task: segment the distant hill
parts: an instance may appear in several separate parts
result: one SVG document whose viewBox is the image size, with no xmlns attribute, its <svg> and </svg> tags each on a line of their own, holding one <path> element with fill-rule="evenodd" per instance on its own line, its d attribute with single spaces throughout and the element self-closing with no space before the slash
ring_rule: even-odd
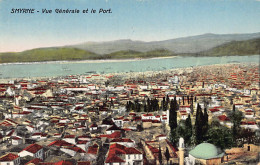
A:
<svg viewBox="0 0 260 165">
<path fill-rule="evenodd" d="M 109 54 L 103 55 L 102 57 L 106 59 L 125 59 L 142 58 L 147 58 L 160 57 L 164 57 L 173 56 L 174 54 L 174 53 L 168 50 L 160 49 L 161 50 L 156 50 L 145 52 L 132 51 L 132 50 L 114 52 Z"/>
<path fill-rule="evenodd" d="M 198 53 L 198 55 L 209 56 L 215 56 L 234 55 L 255 55 L 260 54 L 260 38 L 256 38 L 258 39 L 254 39 L 243 41 L 232 41 L 228 43 L 215 47 L 209 50 Z"/>
<path fill-rule="evenodd" d="M 155 50 L 160 50 L 165 49 L 177 53 L 196 53 L 207 50 L 231 41 L 240 41 L 252 39 L 260 37 L 260 33 L 242 34 L 213 34 L 210 33 L 206 34 L 194 36 L 160 41 L 147 42 L 139 41 L 125 40 L 121 40 L 102 42 L 88 42 L 75 45 L 70 45 L 66 47 L 70 47 L 77 48 L 93 52 L 100 55 L 107 54 L 120 51 L 125 51 L 129 50 L 141 52 L 145 52 Z"/>
<path fill-rule="evenodd" d="M 219 35 L 211 34 L 175 39 L 166 41 L 150 42 L 146 42 L 126 40 L 122 40 L 100 43 L 87 43 L 89 50 L 82 49 L 81 50 L 79 44 L 77 48 L 71 46 L 63 47 L 41 48 L 34 49 L 16 53 L 14 52 L 0 53 L 0 63 L 27 62 L 57 61 L 87 60 L 110 59 L 120 59 L 145 58 L 175 56 L 214 56 L 237 55 L 252 55 L 259 54 L 260 46 L 260 33 L 253 33 L 255 34 Z M 97 54 L 97 52 L 101 52 L 101 51 L 110 53 Z M 90 51 L 95 50 L 97 51 Z"/>
<path fill-rule="evenodd" d="M 30 62 L 45 61 L 49 61 L 68 60 L 80 60 L 93 58 L 97 55 L 94 53 L 83 50 L 75 48 L 40 48 L 38 49 L 34 49 L 26 51 L 15 53 L 0 53 L 0 63 L 4 63 L 21 62 Z"/>
<path fill-rule="evenodd" d="M 120 51 L 109 54 L 102 55 L 98 55 L 94 53 L 87 51 L 75 48 L 42 48 L 38 49 L 34 49 L 22 52 L 14 53 L 0 53 L 0 63 L 5 63 L 26 62 L 33 62 L 54 61 L 63 61 L 84 60 L 90 60 L 111 59 L 123 59 L 142 58 L 161 57 L 174 55 L 173 53 L 167 50 L 157 50 L 146 52 L 139 52 L 130 50 L 124 51 Z"/>
</svg>

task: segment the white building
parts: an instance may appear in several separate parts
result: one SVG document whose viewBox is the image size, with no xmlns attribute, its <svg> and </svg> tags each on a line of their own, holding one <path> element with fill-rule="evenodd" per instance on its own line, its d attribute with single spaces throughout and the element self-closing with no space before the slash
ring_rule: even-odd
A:
<svg viewBox="0 0 260 165">
<path fill-rule="evenodd" d="M 20 165 L 20 157 L 18 155 L 11 153 L 9 153 L 0 157 L 0 165 Z"/>
<path fill-rule="evenodd" d="M 38 158 L 43 160 L 43 153 L 44 155 L 43 151 L 43 147 L 37 144 L 32 144 L 30 145 L 25 148 L 18 154 L 20 157 L 31 156 L 35 158 Z"/>
</svg>

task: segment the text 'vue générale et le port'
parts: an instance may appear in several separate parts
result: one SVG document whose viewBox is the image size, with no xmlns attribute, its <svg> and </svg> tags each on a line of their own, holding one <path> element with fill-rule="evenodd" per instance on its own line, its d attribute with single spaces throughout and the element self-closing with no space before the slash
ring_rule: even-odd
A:
<svg viewBox="0 0 260 165">
<path fill-rule="evenodd" d="M 12 8 L 10 13 L 15 14 L 32 14 L 36 13 L 49 14 L 54 14 L 52 13 L 59 14 L 72 14 L 87 13 L 85 14 L 90 13 L 96 14 L 94 13 L 103 14 L 108 14 L 112 13 L 112 9 L 110 8 L 106 9 L 102 8 L 96 9 L 91 8 L 90 10 L 89 8 L 83 9 L 61 9 L 63 8 L 50 9 L 44 8 L 40 10 L 37 10 L 33 8 Z"/>
</svg>

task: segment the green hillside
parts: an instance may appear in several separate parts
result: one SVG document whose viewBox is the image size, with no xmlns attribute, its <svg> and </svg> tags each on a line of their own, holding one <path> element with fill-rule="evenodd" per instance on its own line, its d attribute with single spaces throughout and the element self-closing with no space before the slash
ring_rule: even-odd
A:
<svg viewBox="0 0 260 165">
<path fill-rule="evenodd" d="M 173 56 L 174 54 L 174 53 L 167 50 L 163 50 L 163 49 L 161 50 L 157 50 L 145 52 L 141 52 L 129 50 L 125 51 L 120 51 L 108 54 L 101 56 L 105 59 L 123 59 L 140 58 L 147 58 L 158 57 Z"/>
<path fill-rule="evenodd" d="M 114 52 L 109 54 L 99 55 L 82 49 L 67 47 L 44 48 L 34 49 L 26 51 L 15 53 L 9 52 L 11 53 L 0 53 L 0 63 L 26 62 L 31 62 L 54 61 L 60 61 L 64 60 L 68 61 L 77 60 L 88 60 L 111 59 L 120 59 L 143 58 L 161 57 L 174 56 L 216 56 L 239 55 L 255 55 L 260 53 L 260 38 L 256 38 L 258 39 L 254 39 L 243 41 L 233 41 L 213 48 L 209 50 L 198 53 L 188 53 L 176 54 L 166 49 L 157 49 L 152 51 L 142 52 L 130 50 L 125 50 Z"/>
<path fill-rule="evenodd" d="M 0 53 L 0 63 L 4 63 L 21 62 L 30 62 L 49 61 L 68 60 L 81 60 L 94 58 L 96 55 L 96 54 L 83 50 L 75 48 L 43 48 L 41 49 L 35 49 L 21 52 L 17 53 Z"/>
<path fill-rule="evenodd" d="M 236 55 L 255 55 L 260 53 L 260 38 L 256 38 L 258 39 L 254 39 L 243 41 L 232 41 L 228 43 L 218 46 L 207 51 L 202 52 L 197 54 L 197 55 L 210 56 L 217 56 Z"/>
<path fill-rule="evenodd" d="M 146 52 L 129 51 L 120 51 L 109 54 L 103 55 L 98 55 L 81 49 L 73 48 L 44 48 L 40 49 L 35 49 L 17 53 L 0 53 L 0 63 L 26 62 L 32 62 L 53 61 L 61 61 L 66 60 L 64 61 L 81 60 L 89 60 L 110 59 L 120 59 L 141 58 L 149 58 L 154 57 L 169 56 L 173 55 L 173 53 L 169 51 L 165 50 L 158 50 Z"/>
</svg>

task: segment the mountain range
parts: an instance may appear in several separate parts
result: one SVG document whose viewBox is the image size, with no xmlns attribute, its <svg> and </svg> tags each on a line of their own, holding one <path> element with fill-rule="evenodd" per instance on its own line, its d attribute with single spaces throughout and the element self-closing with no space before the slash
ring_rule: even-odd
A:
<svg viewBox="0 0 260 165">
<path fill-rule="evenodd" d="M 126 50 L 130 50 L 134 51 L 145 52 L 160 49 L 165 49 L 171 51 L 175 53 L 196 53 L 208 50 L 215 47 L 232 41 L 242 41 L 256 38 L 260 38 L 260 33 L 240 34 L 213 34 L 209 33 L 201 35 L 173 39 L 161 41 L 144 42 L 142 41 L 135 41 L 127 39 L 125 40 L 120 40 L 104 42 L 87 42 L 79 44 L 67 46 L 70 47 L 77 48 L 89 51 L 98 54 L 107 54 L 119 51 Z"/>
<path fill-rule="evenodd" d="M 0 63 L 25 62 L 55 61 L 68 60 L 87 60 L 110 59 L 145 58 L 172 56 L 217 56 L 240 55 L 253 55 L 260 54 L 260 31 L 259 33 L 241 34 L 226 34 L 222 35 L 216 34 L 206 34 L 195 36 L 159 41 L 148 42 L 127 40 L 120 40 L 104 42 L 88 42 L 80 44 L 46 48 L 38 48 L 21 52 L 12 52 L 0 53 Z"/>
</svg>

